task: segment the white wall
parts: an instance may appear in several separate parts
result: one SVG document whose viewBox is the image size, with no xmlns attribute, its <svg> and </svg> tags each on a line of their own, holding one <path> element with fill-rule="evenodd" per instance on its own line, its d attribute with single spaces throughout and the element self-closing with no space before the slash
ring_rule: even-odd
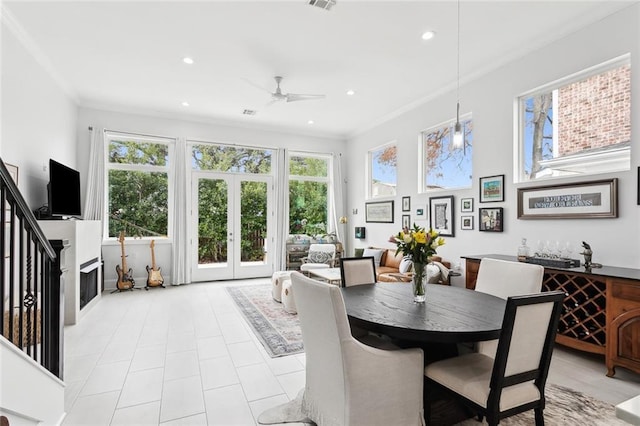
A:
<svg viewBox="0 0 640 426">
<path fill-rule="evenodd" d="M 311 152 L 332 153 L 342 153 L 344 149 L 344 141 L 335 139 L 322 138 L 278 132 L 236 127 L 209 122 L 186 121 L 160 117 L 87 108 L 79 108 L 77 132 L 79 141 L 78 156 L 79 169 L 82 177 L 86 179 L 90 147 L 90 137 L 89 126 L 111 130 L 169 137 L 183 137 L 194 140 L 231 143 L 274 148 L 278 147 Z M 150 265 L 149 241 L 135 240 L 126 242 L 127 266 L 133 269 L 137 286 L 143 286 L 146 281 L 145 265 Z M 103 242 L 103 257 L 105 264 L 105 288 L 114 288 L 116 279 L 115 266 L 121 262 L 119 242 L 114 240 Z M 171 266 L 171 246 L 169 241 L 156 240 L 155 251 L 157 265 L 161 267 L 165 282 L 170 282 Z M 83 188 L 87 182 L 83 182 Z"/>
<path fill-rule="evenodd" d="M 25 47 L 3 21 L 1 39 L 2 70 L 1 87 L 1 123 L 0 155 L 5 162 L 18 166 L 19 170 L 18 185 L 30 208 L 34 209 L 47 203 L 46 185 L 49 179 L 48 168 L 48 158 L 53 158 L 73 168 L 77 167 L 76 158 L 76 131 L 77 109 L 74 101 L 45 70 L 31 53 Z"/>
<path fill-rule="evenodd" d="M 522 237 L 528 238 L 530 247 L 541 239 L 573 242 L 577 252 L 581 240 L 590 243 L 594 252 L 593 261 L 613 266 L 640 268 L 640 206 L 636 205 L 638 187 L 637 178 L 640 150 L 636 139 L 640 133 L 640 50 L 640 4 L 631 7 L 512 62 L 461 87 L 461 114 L 472 112 L 474 124 L 473 188 L 468 190 L 440 191 L 418 194 L 417 152 L 419 131 L 455 117 L 456 94 L 448 93 L 396 118 L 352 138 L 348 143 L 348 187 L 349 213 L 356 207 L 359 213 L 349 219 L 349 234 L 352 238 L 351 247 L 390 246 L 387 238 L 401 229 L 401 196 L 411 196 L 412 222 L 415 218 L 415 208 L 426 208 L 430 196 L 454 195 L 455 201 L 455 237 L 446 237 L 446 244 L 437 251 L 447 260 L 464 263 L 460 256 L 492 253 L 514 255 Z M 606 219 L 517 220 L 516 189 L 525 185 L 513 183 L 513 106 L 515 97 L 526 91 L 631 51 L 632 73 L 632 135 L 631 171 L 581 178 L 580 181 L 617 177 L 619 181 L 619 218 Z M 398 142 L 398 192 L 395 198 L 395 224 L 364 223 L 366 152 L 371 148 L 393 140 Z M 505 203 L 479 204 L 478 177 L 505 174 Z M 504 233 L 478 232 L 478 207 L 504 207 Z M 474 197 L 474 231 L 460 231 L 460 198 Z M 366 226 L 366 240 L 353 240 L 353 226 Z M 564 179 L 543 182 L 553 184 L 579 180 Z M 463 285 L 463 280 L 457 278 L 456 285 Z"/>
</svg>

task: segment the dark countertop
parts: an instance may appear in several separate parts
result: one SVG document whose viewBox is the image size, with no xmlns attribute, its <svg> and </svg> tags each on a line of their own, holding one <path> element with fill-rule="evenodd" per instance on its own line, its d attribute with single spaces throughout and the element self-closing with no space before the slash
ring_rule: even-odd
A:
<svg viewBox="0 0 640 426">
<path fill-rule="evenodd" d="M 545 270 L 564 271 L 579 274 L 577 273 L 596 277 L 600 276 L 604 278 L 611 277 L 640 281 L 640 269 L 617 267 L 613 267 L 604 265 L 600 268 L 591 268 L 590 270 L 586 270 L 584 266 L 569 268 L 565 268 L 549 266 L 544 266 Z M 480 260 L 483 258 L 491 258 L 500 260 L 517 261 L 517 257 L 497 254 L 485 254 L 483 255 L 466 255 L 461 257 L 465 259 Z"/>
</svg>

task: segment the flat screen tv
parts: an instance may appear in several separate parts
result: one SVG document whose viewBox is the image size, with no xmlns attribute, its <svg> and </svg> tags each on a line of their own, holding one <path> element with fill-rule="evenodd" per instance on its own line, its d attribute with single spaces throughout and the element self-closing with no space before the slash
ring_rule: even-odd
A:
<svg viewBox="0 0 640 426">
<path fill-rule="evenodd" d="M 48 204 L 49 216 L 72 216 L 81 217 L 80 177 L 79 172 L 50 158 L 49 165 Z"/>
</svg>

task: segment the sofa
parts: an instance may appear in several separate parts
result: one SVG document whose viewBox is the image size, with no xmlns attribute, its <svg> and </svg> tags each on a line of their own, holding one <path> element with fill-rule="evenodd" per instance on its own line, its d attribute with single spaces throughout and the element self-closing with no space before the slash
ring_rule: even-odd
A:
<svg viewBox="0 0 640 426">
<path fill-rule="evenodd" d="M 366 254 L 370 255 L 372 250 L 381 251 L 379 266 L 376 263 L 376 270 L 377 280 L 381 282 L 391 282 L 408 281 L 410 276 L 400 276 L 400 268 L 403 258 L 401 253 L 396 254 L 396 248 L 391 248 L 369 247 L 355 250 L 355 257 L 361 257 L 365 254 L 365 250 L 370 251 Z M 444 260 L 439 256 L 432 256 L 430 260 L 436 263 L 440 270 L 440 274 L 436 280 L 439 283 L 449 285 L 449 278 L 448 273 L 451 267 L 450 262 Z"/>
</svg>

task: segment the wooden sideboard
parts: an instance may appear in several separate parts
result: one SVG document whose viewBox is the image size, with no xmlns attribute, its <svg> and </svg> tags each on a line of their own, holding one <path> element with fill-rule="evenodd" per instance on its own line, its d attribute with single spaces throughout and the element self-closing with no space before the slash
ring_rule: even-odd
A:
<svg viewBox="0 0 640 426">
<path fill-rule="evenodd" d="M 640 374 L 640 269 L 611 267 L 593 268 L 587 271 L 584 267 L 564 268 L 544 266 L 543 291 L 562 290 L 566 295 L 562 314 L 558 325 L 557 343 L 580 350 L 604 355 L 608 376 L 614 376 L 616 366 L 624 367 Z M 481 255 L 465 256 L 466 277 L 465 282 L 467 288 L 474 290 L 481 259 L 486 257 L 517 262 L 516 256 L 490 255 Z"/>
</svg>

